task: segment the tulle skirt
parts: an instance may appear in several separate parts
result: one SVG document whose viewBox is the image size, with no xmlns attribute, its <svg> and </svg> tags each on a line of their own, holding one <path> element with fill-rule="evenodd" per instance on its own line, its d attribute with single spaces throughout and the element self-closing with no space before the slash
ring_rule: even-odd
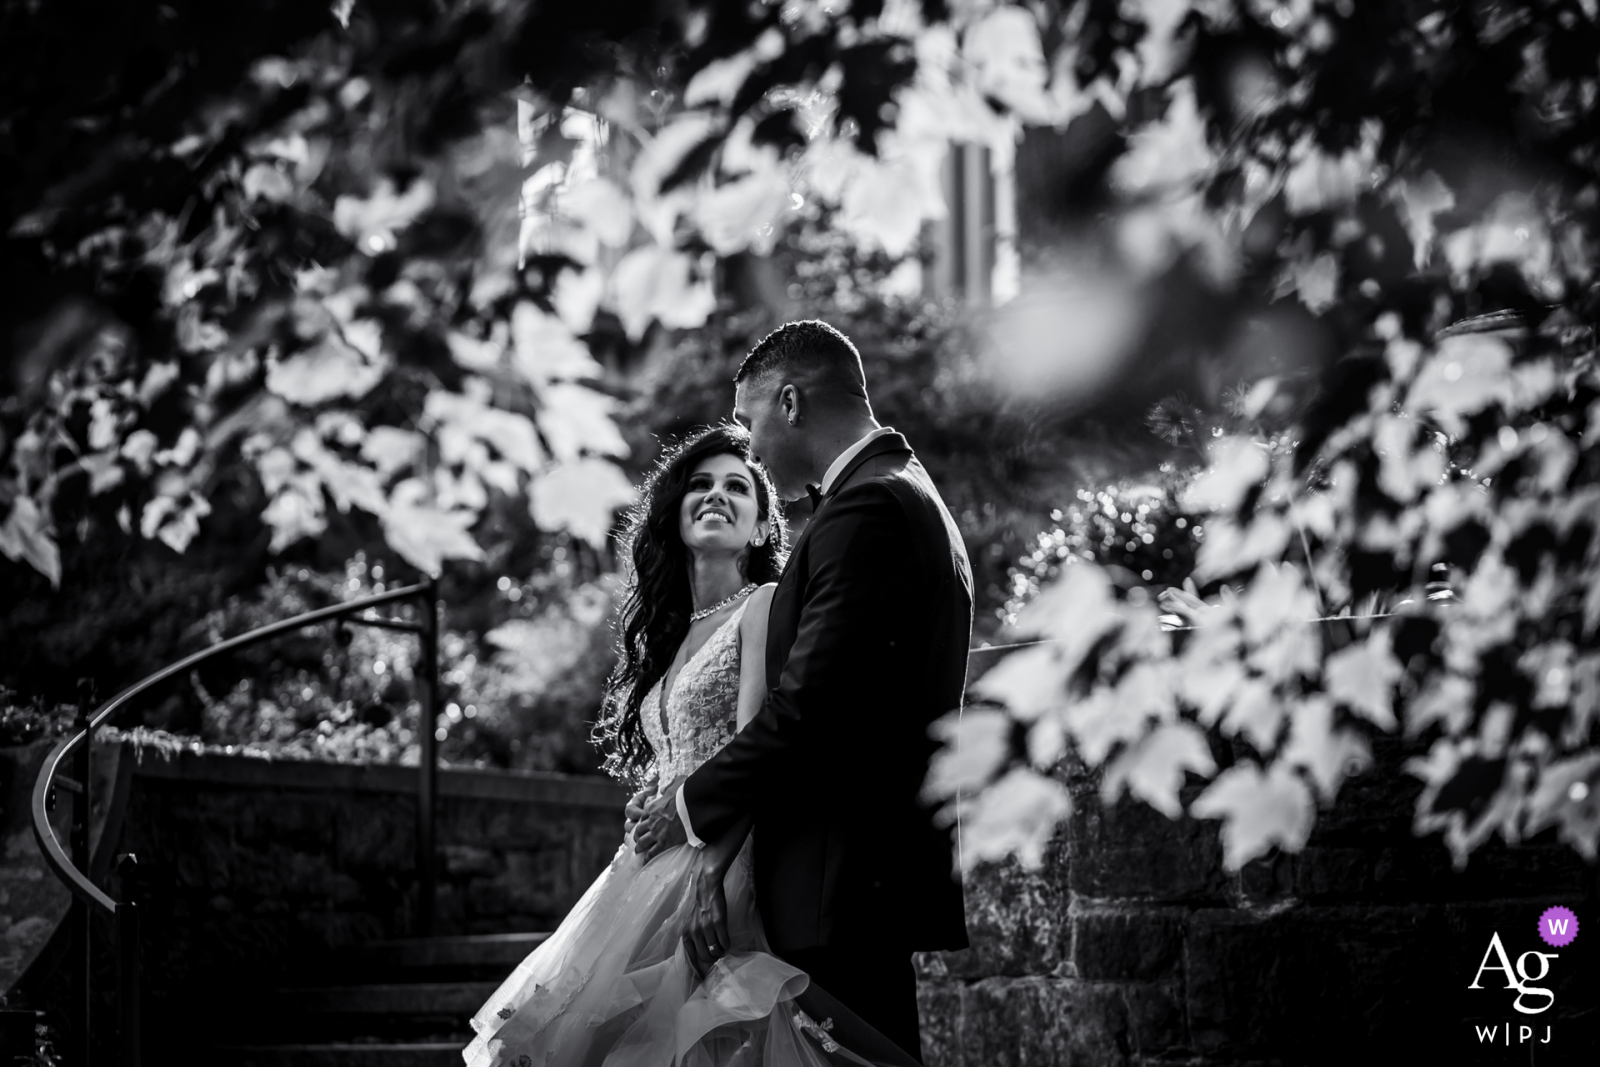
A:
<svg viewBox="0 0 1600 1067">
<path fill-rule="evenodd" d="M 667 850 L 646 865 L 626 840 L 612 861 L 550 937 L 518 966 L 471 1021 L 477 1036 L 462 1053 L 468 1067 L 814 1067 L 884 1062 L 858 1055 L 835 1040 L 830 1020 L 813 1020 L 795 1001 L 809 986 L 808 975 L 770 953 L 751 891 L 748 842 L 725 879 L 730 946 L 702 983 L 692 967 L 680 940 L 694 909 L 689 877 L 704 854 L 686 845 Z"/>
</svg>

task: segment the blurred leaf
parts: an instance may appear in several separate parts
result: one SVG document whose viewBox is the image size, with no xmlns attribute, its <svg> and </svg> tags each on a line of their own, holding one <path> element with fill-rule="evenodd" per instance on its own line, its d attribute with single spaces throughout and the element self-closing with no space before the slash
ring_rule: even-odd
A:
<svg viewBox="0 0 1600 1067">
<path fill-rule="evenodd" d="M 483 560 L 484 552 L 469 531 L 478 518 L 471 511 L 445 511 L 430 503 L 428 488 L 418 479 L 407 479 L 396 486 L 391 494 L 388 507 L 381 517 L 386 542 L 403 558 L 425 574 L 438 575 L 444 559 Z"/>
<path fill-rule="evenodd" d="M 311 407 L 342 397 L 359 399 L 371 391 L 384 376 L 386 370 L 381 364 L 368 361 L 362 354 L 339 338 L 329 333 L 314 347 L 268 365 L 266 384 L 271 391 L 295 404 Z"/>
<path fill-rule="evenodd" d="M 567 531 L 598 548 L 603 548 L 606 544 L 618 510 L 633 503 L 636 494 L 633 485 L 618 467 L 605 460 L 588 457 L 561 462 L 536 478 L 529 487 L 529 512 L 541 529 Z"/>
<path fill-rule="evenodd" d="M 1207 777 L 1216 771 L 1216 767 L 1202 732 L 1188 723 L 1176 722 L 1160 726 L 1124 752 L 1107 768 L 1101 789 L 1101 800 L 1108 804 L 1114 802 L 1125 788 L 1171 819 L 1178 819 L 1184 811 L 1177 796 L 1187 771 Z"/>
<path fill-rule="evenodd" d="M 935 722 L 929 733 L 944 744 L 931 762 L 922 794 L 928 802 L 941 802 L 954 799 L 965 793 L 969 798 L 994 779 L 1006 764 L 1011 754 L 1012 719 L 1005 712 L 995 709 L 977 707 L 950 714 Z"/>
<path fill-rule="evenodd" d="M 1221 834 L 1224 851 L 1224 867 L 1233 872 L 1276 845 L 1294 853 L 1305 846 L 1316 814 L 1309 789 L 1281 760 L 1264 774 L 1255 762 L 1243 761 L 1223 772 L 1189 807 L 1190 814 L 1198 818 L 1218 818 L 1224 820 Z"/>
<path fill-rule="evenodd" d="M 1386 627 L 1375 628 L 1366 640 L 1349 646 L 1331 655 L 1325 664 L 1324 675 L 1327 691 L 1330 697 L 1385 730 L 1394 730 L 1397 725 L 1392 706 L 1395 685 L 1404 672 L 1390 650 L 1391 633 Z"/>
<path fill-rule="evenodd" d="M 1071 799 L 1065 787 L 1053 780 L 1023 768 L 1015 768 L 963 806 L 960 839 L 960 862 L 967 871 L 984 861 L 997 861 L 1016 854 L 1024 869 L 1036 869 L 1043 865 L 1044 851 L 1057 826 L 1071 811 Z"/>
<path fill-rule="evenodd" d="M 1333 728 L 1334 710 L 1331 700 L 1319 695 L 1312 695 L 1295 703 L 1289 710 L 1290 737 L 1282 755 L 1282 763 L 1303 769 L 1309 773 L 1323 799 L 1331 804 L 1344 778 L 1359 773 L 1371 765 L 1370 751 L 1363 738 L 1351 731 Z"/>
<path fill-rule="evenodd" d="M 61 562 L 59 550 L 49 528 L 48 520 L 34 500 L 26 495 L 18 495 L 12 500 L 10 511 L 4 523 L 0 525 L 0 551 L 13 560 L 27 563 L 50 580 L 52 587 L 59 588 L 61 577 Z"/>
</svg>

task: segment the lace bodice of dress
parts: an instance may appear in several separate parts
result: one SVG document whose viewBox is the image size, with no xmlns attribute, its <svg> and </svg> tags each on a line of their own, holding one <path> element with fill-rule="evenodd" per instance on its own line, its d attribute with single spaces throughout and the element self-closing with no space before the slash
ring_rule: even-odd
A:
<svg viewBox="0 0 1600 1067">
<path fill-rule="evenodd" d="M 647 695 L 641 707 L 643 731 L 656 755 L 659 784 L 663 787 L 695 769 L 731 739 L 737 728 L 737 703 L 740 668 L 739 622 L 746 606 L 742 604 L 680 669 L 673 681 L 673 690 L 662 699 L 662 681 L 658 681 Z"/>
</svg>

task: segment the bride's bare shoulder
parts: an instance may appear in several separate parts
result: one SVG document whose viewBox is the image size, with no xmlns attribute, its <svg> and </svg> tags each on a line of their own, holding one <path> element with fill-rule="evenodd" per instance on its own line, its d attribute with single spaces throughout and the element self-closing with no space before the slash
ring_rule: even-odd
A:
<svg viewBox="0 0 1600 1067">
<path fill-rule="evenodd" d="M 750 596 L 740 620 L 741 636 L 747 640 L 754 638 L 764 639 L 767 623 L 767 618 L 776 584 L 776 582 L 760 585 Z"/>
</svg>

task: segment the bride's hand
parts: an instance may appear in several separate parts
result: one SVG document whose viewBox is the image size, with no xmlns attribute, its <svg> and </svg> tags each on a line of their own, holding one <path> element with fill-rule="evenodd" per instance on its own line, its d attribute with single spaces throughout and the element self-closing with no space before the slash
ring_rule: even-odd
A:
<svg viewBox="0 0 1600 1067">
<path fill-rule="evenodd" d="M 686 843 L 687 835 L 678 816 L 674 789 L 647 803 L 633 830 L 633 837 L 636 851 L 644 856 L 643 862 L 647 863 L 669 848 Z"/>
<path fill-rule="evenodd" d="M 724 885 L 724 872 L 720 865 L 702 864 L 696 866 L 691 873 L 694 907 L 683 935 L 683 941 L 689 961 L 703 981 L 717 960 L 726 954 L 729 940 Z"/>
<path fill-rule="evenodd" d="M 628 802 L 625 808 L 625 836 L 631 835 L 634 828 L 645 813 L 645 806 L 648 801 L 655 793 L 655 785 L 649 785 L 637 792 Z"/>
</svg>

